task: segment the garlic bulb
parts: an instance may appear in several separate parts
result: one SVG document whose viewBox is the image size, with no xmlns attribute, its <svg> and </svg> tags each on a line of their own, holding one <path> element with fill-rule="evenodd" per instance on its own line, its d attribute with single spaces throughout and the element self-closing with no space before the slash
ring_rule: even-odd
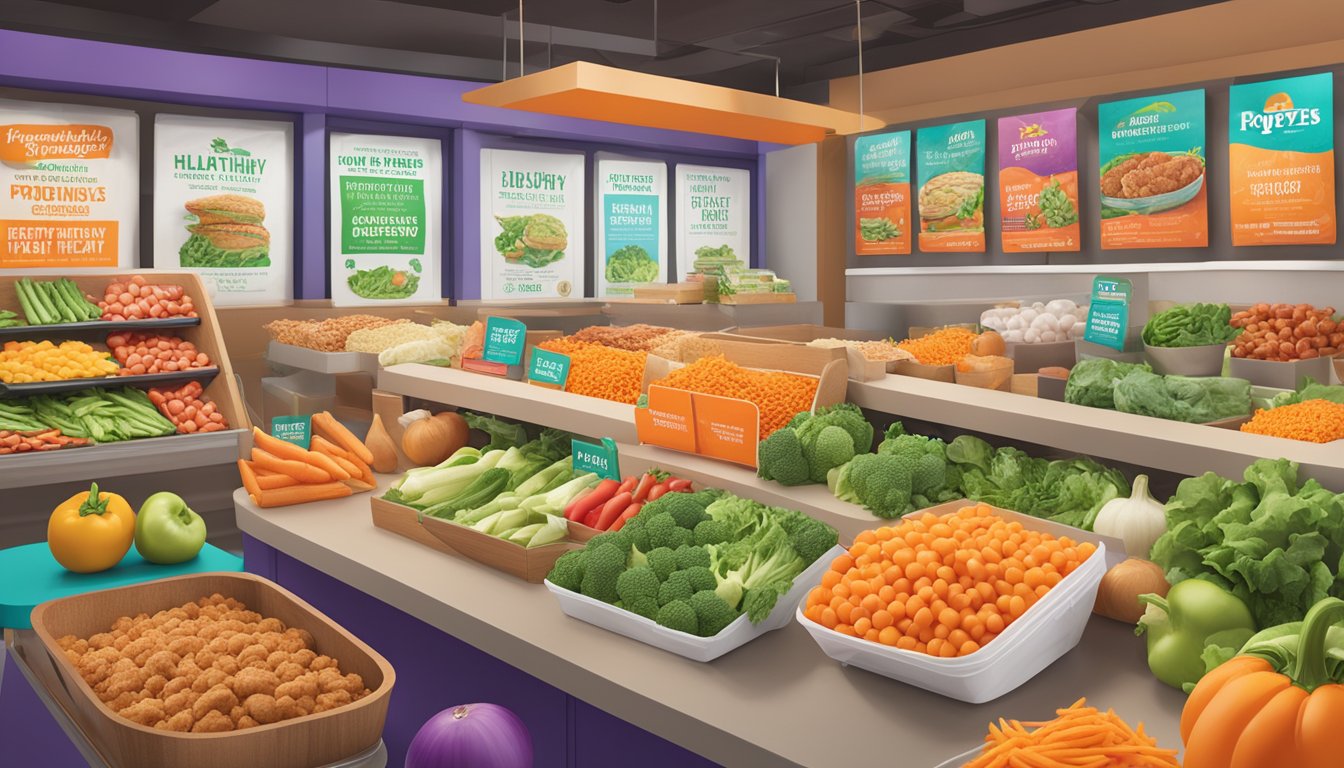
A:
<svg viewBox="0 0 1344 768">
<path fill-rule="evenodd" d="M 1134 479 L 1131 497 L 1114 499 L 1106 503 L 1098 513 L 1092 528 L 1096 533 L 1121 539 L 1124 543 L 1127 555 L 1136 558 L 1147 559 L 1154 543 L 1166 530 L 1165 507 L 1148 493 L 1148 476 L 1140 474 Z"/>
</svg>

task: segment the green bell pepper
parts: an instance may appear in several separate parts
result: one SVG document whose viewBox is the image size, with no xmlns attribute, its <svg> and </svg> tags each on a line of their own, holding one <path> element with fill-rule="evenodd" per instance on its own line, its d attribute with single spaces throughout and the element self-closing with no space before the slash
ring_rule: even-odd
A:
<svg viewBox="0 0 1344 768">
<path fill-rule="evenodd" d="M 1204 652 L 1208 646 L 1227 646 L 1237 650 L 1255 634 L 1256 627 L 1249 609 L 1241 599 L 1213 583 L 1198 579 L 1189 579 L 1173 585 L 1165 599 L 1155 594 L 1140 595 L 1139 600 L 1148 606 L 1136 629 L 1136 634 L 1147 634 L 1147 658 L 1150 669 L 1157 678 L 1168 685 L 1179 688 L 1196 683 L 1206 672 Z"/>
</svg>

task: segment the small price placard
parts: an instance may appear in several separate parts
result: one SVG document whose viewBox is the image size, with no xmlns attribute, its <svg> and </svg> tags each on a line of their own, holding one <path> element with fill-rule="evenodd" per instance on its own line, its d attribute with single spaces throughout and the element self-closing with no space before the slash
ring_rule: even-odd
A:
<svg viewBox="0 0 1344 768">
<path fill-rule="evenodd" d="M 483 347 L 483 360 L 510 365 L 517 365 L 521 363 L 525 347 L 526 335 L 526 327 L 524 323 L 514 319 L 491 316 L 487 319 L 485 337 Z"/>
<path fill-rule="evenodd" d="M 298 445 L 306 450 L 310 448 L 311 438 L 311 416 L 305 415 L 295 416 L 277 416 L 272 418 L 271 425 L 271 433 L 273 437 Z"/>
<path fill-rule="evenodd" d="M 1120 351 L 1124 350 L 1128 331 L 1131 297 L 1134 291 L 1131 283 L 1128 279 L 1099 276 L 1094 280 L 1084 337 L 1086 341 Z"/>
<path fill-rule="evenodd" d="M 576 439 L 572 441 L 572 464 L 575 472 L 593 472 L 605 479 L 621 480 L 617 447 L 611 438 L 603 438 L 599 444 L 590 443 Z"/>
<path fill-rule="evenodd" d="M 528 375 L 529 380 L 540 384 L 551 385 L 564 390 L 570 368 L 570 359 L 568 355 L 538 348 L 533 349 L 530 360 Z"/>
</svg>

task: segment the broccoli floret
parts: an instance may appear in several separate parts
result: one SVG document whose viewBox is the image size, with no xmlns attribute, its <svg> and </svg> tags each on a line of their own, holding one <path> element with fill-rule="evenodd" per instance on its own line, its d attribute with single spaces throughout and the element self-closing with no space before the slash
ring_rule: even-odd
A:
<svg viewBox="0 0 1344 768">
<path fill-rule="evenodd" d="M 912 475 L 912 490 L 914 494 L 923 495 L 935 492 L 944 485 L 946 472 L 946 461 L 933 454 L 927 453 L 918 458 L 915 463 Z"/>
<path fill-rule="evenodd" d="M 697 566 L 709 567 L 711 563 L 710 553 L 706 548 L 692 545 L 678 547 L 675 551 L 677 570 L 685 570 Z"/>
<path fill-rule="evenodd" d="M 712 545 L 722 543 L 731 539 L 734 532 L 730 523 L 724 520 L 709 519 L 698 523 L 694 530 L 694 543 L 698 546 Z"/>
<path fill-rule="evenodd" d="M 670 515 L 659 515 L 648 522 L 645 528 L 647 530 L 649 539 L 648 543 L 651 548 L 667 547 L 674 549 L 682 545 L 690 543 L 693 539 L 691 531 L 680 527 L 676 524 Z"/>
<path fill-rule="evenodd" d="M 818 431 L 828 426 L 836 426 L 845 430 L 849 435 L 856 454 L 869 451 L 873 445 L 874 430 L 858 406 L 848 403 L 841 403 L 834 406 L 818 409 L 817 413 L 808 420 L 805 427 L 800 427 L 799 438 L 805 445 L 809 439 L 807 432 Z"/>
<path fill-rule="evenodd" d="M 648 505 L 652 509 L 649 514 L 669 517 L 677 526 L 690 530 L 699 522 L 706 519 L 705 510 L 708 503 L 704 498 L 696 494 L 684 493 L 667 493 Z M 641 509 L 639 517 L 645 513 L 645 509 Z M 651 518 L 646 525 L 654 523 Z"/>
<path fill-rule="evenodd" d="M 587 555 L 580 590 L 584 595 L 613 604 L 618 598 L 616 583 L 619 576 L 626 570 L 627 550 L 613 545 L 604 545 L 594 548 L 590 545 L 587 549 Z"/>
<path fill-rule="evenodd" d="M 772 516 L 788 533 L 791 546 L 809 564 L 814 562 L 838 543 L 838 532 L 832 527 L 798 511 L 784 508 L 772 507 L 770 511 Z"/>
<path fill-rule="evenodd" d="M 833 494 L 839 499 L 862 505 L 879 517 L 895 518 L 911 510 L 910 501 L 912 493 L 912 468 L 914 461 L 908 456 L 880 453 L 859 455 L 842 467 L 832 471 L 828 476 L 828 484 Z"/>
<path fill-rule="evenodd" d="M 648 598 L 630 602 L 626 602 L 621 606 L 626 610 L 641 616 L 655 621 L 660 607 L 656 599 Z"/>
<path fill-rule="evenodd" d="M 670 575 L 668 579 L 661 584 L 657 593 L 657 600 L 660 605 L 665 605 L 674 601 L 688 599 L 696 591 L 691 585 L 690 579 L 685 571 L 678 571 Z"/>
<path fill-rule="evenodd" d="M 695 591 L 710 590 L 714 590 L 717 585 L 717 580 L 713 573 L 708 567 L 702 566 L 696 566 L 685 570 L 680 573 L 684 573 L 691 586 Z"/>
<path fill-rule="evenodd" d="M 783 526 L 772 521 L 759 539 L 752 544 L 749 556 L 740 566 L 722 573 L 715 591 L 729 606 L 736 610 L 746 592 L 767 587 L 782 588 L 783 592 L 787 592 L 796 576 L 809 564 L 791 546 L 788 533 Z"/>
<path fill-rule="evenodd" d="M 589 541 L 587 547 L 590 552 L 595 548 L 604 544 L 611 544 L 622 550 L 628 550 L 632 544 L 631 536 L 623 529 L 619 531 L 610 531 L 598 534 Z"/>
<path fill-rule="evenodd" d="M 713 637 L 734 621 L 739 614 L 712 590 L 705 590 L 694 593 L 690 599 L 690 605 L 694 610 L 698 625 L 698 634 L 704 637 Z"/>
<path fill-rule="evenodd" d="M 671 573 L 677 570 L 677 558 L 674 550 L 666 547 L 651 550 L 646 556 L 647 563 L 661 581 L 666 580 Z"/>
<path fill-rule="evenodd" d="M 724 541 L 732 541 L 746 537 L 759 528 L 765 519 L 763 506 L 751 500 L 731 495 L 727 495 L 710 505 L 706 511 L 712 520 L 727 522 L 731 533 Z"/>
<path fill-rule="evenodd" d="M 577 550 L 566 553 L 556 560 L 552 570 L 547 577 L 549 581 L 559 587 L 573 591 L 579 591 L 584 576 L 587 550 Z"/>
<path fill-rule="evenodd" d="M 697 613 L 688 600 L 675 600 L 661 607 L 658 612 L 656 618 L 657 623 L 667 628 L 691 634 L 698 634 L 699 627 Z"/>
<path fill-rule="evenodd" d="M 764 479 L 771 480 L 787 486 L 801 485 L 810 481 L 810 470 L 807 460 L 804 456 L 802 444 L 795 429 L 786 427 L 774 432 L 758 445 L 758 475 Z"/>
<path fill-rule="evenodd" d="M 616 592 L 621 601 L 627 606 L 644 601 L 651 600 L 656 602 L 660 585 L 660 581 L 652 569 L 646 565 L 630 568 L 621 573 L 616 580 Z"/>
<path fill-rule="evenodd" d="M 809 468 L 809 481 L 816 483 L 824 483 L 829 470 L 844 464 L 853 458 L 856 452 L 852 439 L 849 433 L 839 426 L 825 426 L 809 438 L 800 438 L 803 448 L 803 453 Z"/>
</svg>

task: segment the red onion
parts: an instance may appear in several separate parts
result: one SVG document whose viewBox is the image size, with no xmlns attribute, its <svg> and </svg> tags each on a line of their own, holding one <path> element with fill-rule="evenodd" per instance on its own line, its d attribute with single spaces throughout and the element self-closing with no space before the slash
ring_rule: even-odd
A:
<svg viewBox="0 0 1344 768">
<path fill-rule="evenodd" d="M 451 707 L 438 713 L 423 725 L 409 745 L 404 768 L 532 768 L 533 750 L 529 732 L 520 718 L 508 709 L 494 704 L 480 703 Z"/>
</svg>

